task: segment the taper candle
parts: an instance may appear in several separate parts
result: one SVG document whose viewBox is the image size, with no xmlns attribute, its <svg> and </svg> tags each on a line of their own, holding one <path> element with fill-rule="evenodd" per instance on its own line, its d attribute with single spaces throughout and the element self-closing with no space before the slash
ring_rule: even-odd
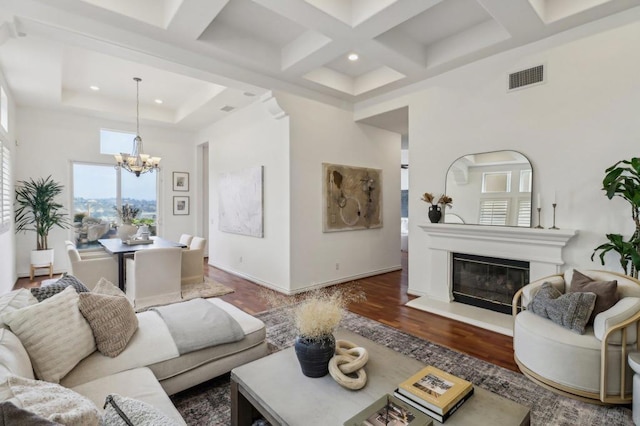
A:
<svg viewBox="0 0 640 426">
<path fill-rule="evenodd" d="M 537 195 L 537 206 L 540 207 L 541 207 L 541 197 L 539 192 Z"/>
</svg>

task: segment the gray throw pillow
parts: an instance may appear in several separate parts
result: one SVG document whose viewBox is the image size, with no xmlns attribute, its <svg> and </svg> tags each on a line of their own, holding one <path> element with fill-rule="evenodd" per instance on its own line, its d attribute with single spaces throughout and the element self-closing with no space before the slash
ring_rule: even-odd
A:
<svg viewBox="0 0 640 426">
<path fill-rule="evenodd" d="M 586 292 L 581 292 L 562 294 L 554 287 L 550 283 L 546 282 L 541 285 L 539 290 L 533 298 L 527 309 L 538 315 L 548 319 L 561 326 L 579 334 L 584 334 L 585 328 L 595 304 L 596 296 L 594 293 Z"/>
<path fill-rule="evenodd" d="M 102 420 L 102 426 L 126 426 L 132 424 L 136 426 L 174 426 L 180 424 L 151 405 L 144 402 L 115 394 L 106 396 L 104 409 L 105 409 Z"/>
<path fill-rule="evenodd" d="M 61 292 L 67 287 L 71 286 L 75 289 L 77 293 L 86 292 L 90 291 L 84 284 L 72 275 L 66 275 L 54 283 L 43 287 L 31 288 L 32 295 L 40 302 Z"/>
</svg>

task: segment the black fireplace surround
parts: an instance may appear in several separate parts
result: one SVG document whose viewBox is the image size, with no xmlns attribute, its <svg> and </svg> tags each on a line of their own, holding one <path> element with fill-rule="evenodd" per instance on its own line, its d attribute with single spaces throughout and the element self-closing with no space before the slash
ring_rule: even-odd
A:
<svg viewBox="0 0 640 426">
<path fill-rule="evenodd" d="M 457 253 L 452 253 L 453 260 L 452 287 L 454 301 L 471 305 L 507 314 L 511 314 L 511 305 L 513 297 L 517 291 L 529 282 L 529 262 L 523 261 Z"/>
</svg>

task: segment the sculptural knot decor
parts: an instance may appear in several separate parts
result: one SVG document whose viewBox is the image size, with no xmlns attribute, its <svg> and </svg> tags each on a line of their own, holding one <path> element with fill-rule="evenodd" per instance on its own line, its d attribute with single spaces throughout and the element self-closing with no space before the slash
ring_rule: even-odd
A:
<svg viewBox="0 0 640 426">
<path fill-rule="evenodd" d="M 368 380 L 364 368 L 369 358 L 366 348 L 356 346 L 351 342 L 344 340 L 338 340 L 336 343 L 335 355 L 329 362 L 329 373 L 337 383 L 346 388 L 356 390 L 363 388 Z"/>
</svg>

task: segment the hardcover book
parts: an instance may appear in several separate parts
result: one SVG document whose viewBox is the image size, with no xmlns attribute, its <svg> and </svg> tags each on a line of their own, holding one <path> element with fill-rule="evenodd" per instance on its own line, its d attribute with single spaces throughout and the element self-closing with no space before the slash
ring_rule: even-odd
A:
<svg viewBox="0 0 640 426">
<path fill-rule="evenodd" d="M 400 384 L 398 390 L 399 393 L 425 407 L 436 414 L 443 415 L 449 411 L 466 395 L 473 390 L 473 385 L 467 381 L 445 372 L 432 366 L 428 366 L 423 369 Z"/>
<path fill-rule="evenodd" d="M 343 426 L 431 426 L 433 423 L 432 419 L 417 409 L 391 395 L 387 394 L 376 401 L 345 422 Z"/>
<path fill-rule="evenodd" d="M 424 406 L 419 403 L 414 401 L 399 393 L 397 388 L 393 395 L 402 401 L 426 414 L 441 423 L 444 423 L 452 414 L 456 412 L 461 405 L 473 395 L 474 389 L 472 388 L 470 392 L 463 396 L 450 410 L 445 413 L 441 415 L 430 410 Z"/>
</svg>

